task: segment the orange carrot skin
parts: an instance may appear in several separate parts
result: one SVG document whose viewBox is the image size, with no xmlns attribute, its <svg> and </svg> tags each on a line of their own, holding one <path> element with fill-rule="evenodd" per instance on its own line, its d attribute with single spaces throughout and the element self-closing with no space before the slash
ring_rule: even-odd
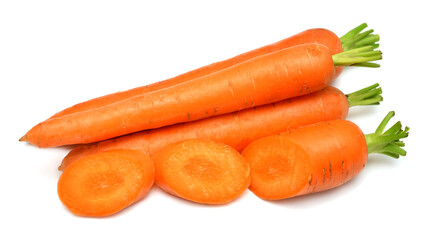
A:
<svg viewBox="0 0 428 240">
<path fill-rule="evenodd" d="M 302 190 L 298 195 L 309 193 L 322 191 L 339 186 L 353 178 L 362 171 L 365 166 L 368 157 L 367 146 L 365 139 L 364 134 L 358 126 L 351 121 L 343 120 L 335 120 L 333 121 L 317 123 L 313 125 L 293 130 L 288 134 L 284 134 L 291 140 L 303 147 L 311 157 L 311 183 L 308 182 L 307 189 Z M 317 142 L 317 144 L 312 143 Z"/>
<path fill-rule="evenodd" d="M 84 111 L 108 105 L 131 97 L 165 88 L 198 78 L 224 69 L 243 62 L 253 58 L 298 45 L 310 43 L 318 43 L 327 46 L 332 54 L 339 53 L 343 51 L 340 40 L 336 34 L 326 29 L 318 28 L 307 30 L 272 44 L 241 54 L 229 59 L 211 64 L 188 72 L 169 79 L 148 85 L 110 94 L 77 104 L 53 115 L 51 118 L 59 117 L 77 112 Z M 335 78 L 343 71 L 343 66 L 338 66 L 336 69 Z"/>
<path fill-rule="evenodd" d="M 153 185 L 155 177 L 155 173 L 154 164 L 151 158 L 139 151 L 120 149 L 113 150 L 91 155 L 81 159 L 68 166 L 60 177 L 58 183 L 58 195 L 60 199 L 67 208 L 76 215 L 83 216 L 100 217 L 114 214 L 145 197 Z"/>
<path fill-rule="evenodd" d="M 224 143 L 231 146 L 240 152 L 249 144 L 253 141 L 259 138 L 286 131 L 300 126 L 307 125 L 322 121 L 346 118 L 349 108 L 346 96 L 339 90 L 331 86 L 327 87 L 314 93 L 274 103 L 214 117 L 187 123 L 170 126 L 157 129 L 144 131 L 113 139 L 94 144 L 90 144 L 76 147 L 64 158 L 58 170 L 61 170 L 71 163 L 84 156 L 112 149 L 122 148 L 140 150 L 151 156 L 169 144 L 187 139 L 202 138 Z"/>
<path fill-rule="evenodd" d="M 181 84 L 135 97 L 91 111 L 80 112 L 58 118 L 50 119 L 35 126 L 25 135 L 24 140 L 40 147 L 48 147 L 95 142 L 143 130 L 157 128 L 178 123 L 191 121 L 232 112 L 243 109 L 275 102 L 317 91 L 327 86 L 333 79 L 335 72 L 335 68 L 330 51 L 327 47 L 317 44 L 306 44 L 289 48 L 266 55 L 261 56 L 215 73 Z"/>
<path fill-rule="evenodd" d="M 358 126 L 347 120 L 340 119 L 331 121 L 321 122 L 310 125 L 297 128 L 276 136 L 271 136 L 259 139 L 250 144 L 242 153 L 252 168 L 255 167 L 256 160 L 262 161 L 264 155 L 269 147 L 274 147 L 282 141 L 290 141 L 290 145 L 295 144 L 297 149 L 303 149 L 304 153 L 296 161 L 301 161 L 304 167 L 300 167 L 299 171 L 290 170 L 297 182 L 304 180 L 304 185 L 299 185 L 299 189 L 291 191 L 285 191 L 281 196 L 271 188 L 271 182 L 263 183 L 263 179 L 252 183 L 249 189 L 262 199 L 275 200 L 293 197 L 327 190 L 341 185 L 353 178 L 361 172 L 367 161 L 367 147 L 364 135 Z M 289 188 L 292 186 L 283 186 L 283 188 Z"/>
</svg>

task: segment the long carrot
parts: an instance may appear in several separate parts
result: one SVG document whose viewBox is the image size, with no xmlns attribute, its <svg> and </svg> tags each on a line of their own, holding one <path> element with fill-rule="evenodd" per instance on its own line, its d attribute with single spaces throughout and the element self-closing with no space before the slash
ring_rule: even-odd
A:
<svg viewBox="0 0 428 240">
<path fill-rule="evenodd" d="M 193 139 L 171 144 L 160 151 L 153 157 L 155 164 L 156 177 L 155 179 L 156 185 L 171 194 L 191 201 L 206 204 L 222 204 L 227 203 L 239 197 L 248 187 L 250 183 L 250 169 L 247 163 L 240 153 L 231 147 L 227 145 L 209 140 Z"/>
<path fill-rule="evenodd" d="M 243 109 L 275 102 L 285 99 L 306 94 L 317 91 L 327 86 L 333 79 L 335 72 L 335 66 L 350 65 L 381 59 L 381 51 L 375 51 L 369 46 L 340 53 L 332 56 L 328 48 L 319 44 L 307 44 L 296 46 L 251 59 L 218 72 L 167 88 L 141 95 L 103 107 L 98 108 L 91 111 L 79 112 L 58 118 L 54 118 L 38 124 L 19 140 L 29 142 L 39 147 L 48 147 L 95 142 L 143 130 L 157 128 L 178 123 L 191 121 L 232 112 Z"/>
<path fill-rule="evenodd" d="M 376 42 L 379 41 L 379 35 L 373 33 L 373 29 L 363 32 L 362 31 L 367 27 L 367 23 L 363 23 L 340 38 L 335 34 L 329 30 L 320 28 L 310 29 L 277 42 L 239 55 L 229 59 L 211 64 L 188 72 L 166 80 L 124 91 L 110 94 L 77 104 L 53 115 L 51 118 L 55 118 L 74 113 L 88 110 L 104 106 L 142 94 L 154 91 L 175 85 L 216 72 L 256 57 L 267 54 L 293 46 L 310 43 L 318 43 L 327 46 L 332 54 L 340 53 L 344 50 L 348 50 L 369 45 L 377 47 Z M 336 66 L 336 78 L 342 71 L 344 66 Z"/>
<path fill-rule="evenodd" d="M 147 194 L 154 182 L 154 165 L 152 160 L 146 155 L 138 151 L 130 150 L 118 149 L 84 157 L 67 167 L 59 178 L 58 185 L 58 194 L 60 199 L 67 208 L 76 215 L 87 216 L 107 216 L 118 212 L 124 208 L 140 200 Z"/>
<path fill-rule="evenodd" d="M 88 155 L 113 149 L 122 148 L 140 150 L 151 156 L 167 145 L 176 142 L 188 139 L 197 138 L 209 139 L 229 145 L 241 152 L 249 143 L 259 138 L 286 131 L 293 128 L 318 122 L 337 119 L 343 119 L 347 116 L 349 107 L 364 105 L 378 104 L 382 99 L 381 95 L 382 90 L 378 88 L 379 84 L 375 84 L 345 96 L 340 90 L 330 86 L 314 93 L 266 105 L 192 122 L 174 125 L 157 129 L 144 131 L 97 143 L 75 147 L 63 160 L 58 170 L 62 170 L 78 159 Z"/>
<path fill-rule="evenodd" d="M 337 120 L 317 123 L 292 130 L 288 132 L 259 139 L 250 144 L 242 153 L 250 165 L 251 169 L 251 183 L 250 190 L 261 198 L 269 200 L 277 200 L 327 190 L 341 185 L 353 178 L 362 171 L 366 164 L 368 154 L 379 153 L 397 158 L 406 154 L 402 148 L 405 144 L 399 140 L 408 136 L 408 127 L 401 131 L 402 123 L 398 122 L 389 129 L 384 131 L 387 124 L 395 112 L 390 112 L 385 118 L 374 133 L 365 135 L 354 123 L 346 120 Z"/>
</svg>

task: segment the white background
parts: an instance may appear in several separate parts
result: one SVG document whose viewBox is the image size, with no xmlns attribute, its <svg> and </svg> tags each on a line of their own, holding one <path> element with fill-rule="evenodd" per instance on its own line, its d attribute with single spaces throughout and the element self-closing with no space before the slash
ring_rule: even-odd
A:
<svg viewBox="0 0 428 240">
<path fill-rule="evenodd" d="M 354 239 L 381 238 L 419 239 L 427 237 L 426 222 L 428 212 L 427 177 L 428 160 L 425 153 L 426 120 L 427 60 L 427 15 L 422 1 L 354 1 L 347 5 L 345 1 L 214 1 L 210 3 L 194 1 L 31 1 L 0 1 L 0 34 L 1 124 L 0 197 L 1 239 L 21 239 L 25 237 L 49 239 L 167 239 L 308 239 Z M 388 110 L 397 111 L 393 121 L 400 120 L 411 128 L 411 135 L 406 139 L 408 155 L 398 160 L 378 155 L 371 155 L 368 164 L 362 173 L 344 186 L 325 192 L 283 201 L 272 202 L 260 200 L 249 191 L 236 201 L 223 206 L 207 206 L 191 203 L 168 195 L 155 187 L 143 201 L 111 217 L 99 219 L 76 217 L 61 204 L 56 193 L 56 185 L 60 173 L 56 170 L 61 160 L 68 152 L 67 148 L 39 149 L 17 140 L 34 125 L 60 110 L 78 102 L 109 93 L 127 89 L 165 79 L 195 68 L 274 42 L 309 28 L 320 27 L 327 28 L 340 35 L 363 22 L 367 22 L 381 37 L 382 67 L 378 69 L 348 68 L 333 84 L 347 93 L 379 81 L 383 89 L 384 102 L 379 106 L 352 109 L 348 119 L 354 121 L 367 133 L 372 132 Z"/>
</svg>

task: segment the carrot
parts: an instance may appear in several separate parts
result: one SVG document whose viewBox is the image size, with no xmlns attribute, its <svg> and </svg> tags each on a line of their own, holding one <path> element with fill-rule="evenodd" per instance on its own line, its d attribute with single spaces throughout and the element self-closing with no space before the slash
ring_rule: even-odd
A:
<svg viewBox="0 0 428 240">
<path fill-rule="evenodd" d="M 98 108 L 91 111 L 79 112 L 58 118 L 54 118 L 38 124 L 34 127 L 24 136 L 20 140 L 29 142 L 39 147 L 48 147 L 95 142 L 143 130 L 157 128 L 178 123 L 191 121 L 232 112 L 243 109 L 275 102 L 285 99 L 306 94 L 317 91 L 327 86 L 333 79 L 336 65 L 345 66 L 381 59 L 381 51 L 375 51 L 369 46 L 340 53 L 332 56 L 328 48 L 319 44 L 306 44 L 289 48 L 258 57 L 203 77 L 167 88 L 141 95 L 103 107 Z"/>
<path fill-rule="evenodd" d="M 227 145 L 209 140 L 195 139 L 191 140 L 187 140 L 169 145 L 157 153 L 153 158 L 155 165 L 156 176 L 155 181 L 157 186 L 171 194 L 194 202 L 206 204 L 222 204 L 227 203 L 239 197 L 248 187 L 250 183 L 250 169 L 247 163 L 238 151 Z"/>
<path fill-rule="evenodd" d="M 408 127 L 401 131 L 402 123 L 398 122 L 388 130 L 384 131 L 387 124 L 395 113 L 390 111 L 374 133 L 365 135 L 354 123 L 343 119 L 317 123 L 292 130 L 288 132 L 259 139 L 250 144 L 242 153 L 250 165 L 251 171 L 251 183 L 250 190 L 258 197 L 269 200 L 283 199 L 327 190 L 341 185 L 353 178 L 362 171 L 366 164 L 369 153 L 380 153 L 397 158 L 406 154 L 402 148 L 405 144 L 399 140 L 408 136 Z"/>
<path fill-rule="evenodd" d="M 119 149 L 87 156 L 77 161 L 67 167 L 59 178 L 58 185 L 58 195 L 63 204 L 74 214 L 82 216 L 94 216 L 98 217 L 111 215 L 140 200 L 147 194 L 154 182 L 154 165 L 152 160 L 146 155 L 138 151 L 130 150 Z"/>
<path fill-rule="evenodd" d="M 378 104 L 382 99 L 381 95 L 382 89 L 378 88 L 379 84 L 375 84 L 345 96 L 340 90 L 330 86 L 314 93 L 270 104 L 192 122 L 174 125 L 156 129 L 144 131 L 97 143 L 75 147 L 63 160 L 58 170 L 62 170 L 71 163 L 82 157 L 112 149 L 123 148 L 138 150 L 142 151 L 151 156 L 169 144 L 192 138 L 206 138 L 229 145 L 241 152 L 248 144 L 259 138 L 286 131 L 293 128 L 318 122 L 337 119 L 343 119 L 347 116 L 349 107 L 364 105 Z"/>
<path fill-rule="evenodd" d="M 53 115 L 51 118 L 61 117 L 65 115 L 101 107 L 142 94 L 165 88 L 195 79 L 224 69 L 256 57 L 297 45 L 312 43 L 318 43 L 327 46 L 330 50 L 332 54 L 341 53 L 343 49 L 348 50 L 369 45 L 377 47 L 375 44 L 379 39 L 379 35 L 373 33 L 372 29 L 364 32 L 360 32 L 368 26 L 365 22 L 350 31 L 339 39 L 334 33 L 326 29 L 318 28 L 307 30 L 277 42 L 239 55 L 229 59 L 211 64 L 188 72 L 166 80 L 124 91 L 110 94 L 77 104 Z M 336 78 L 342 71 L 344 66 L 336 66 Z"/>
</svg>

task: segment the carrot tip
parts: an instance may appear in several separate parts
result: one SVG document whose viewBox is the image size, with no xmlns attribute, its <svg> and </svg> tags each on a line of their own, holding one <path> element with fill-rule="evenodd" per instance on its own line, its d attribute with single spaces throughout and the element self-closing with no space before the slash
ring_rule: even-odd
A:
<svg viewBox="0 0 428 240">
<path fill-rule="evenodd" d="M 24 136 L 22 136 L 19 140 L 20 142 L 27 141 L 28 137 L 26 133 Z"/>
</svg>

